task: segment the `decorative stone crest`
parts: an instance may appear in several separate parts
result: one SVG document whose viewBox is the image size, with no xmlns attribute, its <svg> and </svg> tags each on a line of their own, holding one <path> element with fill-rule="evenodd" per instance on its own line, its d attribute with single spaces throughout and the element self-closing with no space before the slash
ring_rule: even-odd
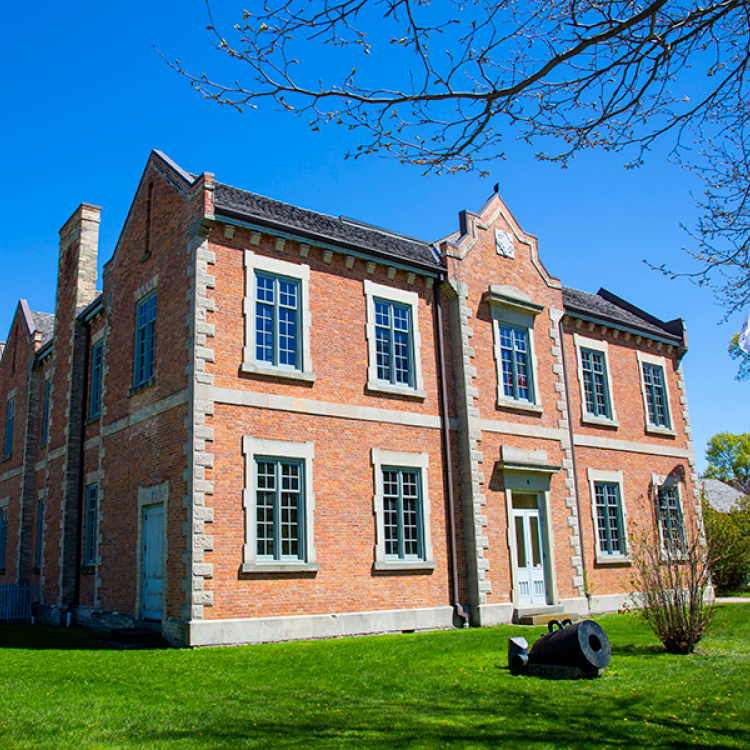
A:
<svg viewBox="0 0 750 750">
<path fill-rule="evenodd" d="M 513 259 L 514 257 L 514 245 L 512 233 L 498 229 L 495 230 L 495 231 L 496 251 L 498 255 Z"/>
</svg>

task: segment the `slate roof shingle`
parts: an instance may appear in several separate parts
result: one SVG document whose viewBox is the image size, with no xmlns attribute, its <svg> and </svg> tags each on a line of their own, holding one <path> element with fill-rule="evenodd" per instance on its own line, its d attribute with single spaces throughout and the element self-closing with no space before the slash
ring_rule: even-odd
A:
<svg viewBox="0 0 750 750">
<path fill-rule="evenodd" d="M 600 289 L 596 295 L 563 286 L 563 302 L 566 312 L 583 314 L 600 320 L 640 331 L 682 344 L 682 321 L 678 319 L 666 323 L 643 311 L 604 289 Z"/>
<path fill-rule="evenodd" d="M 217 212 L 242 217 L 260 224 L 320 239 L 383 256 L 390 257 L 436 270 L 441 270 L 443 266 L 434 252 L 430 243 L 343 217 L 335 217 L 285 203 L 217 182 L 214 186 L 214 202 Z"/>
<path fill-rule="evenodd" d="M 54 314 L 32 311 L 31 312 L 36 330 L 40 332 L 42 345 L 48 342 L 52 337 L 54 329 Z"/>
<path fill-rule="evenodd" d="M 699 489 L 702 490 L 707 501 L 711 507 L 720 512 L 727 512 L 737 506 L 740 499 L 744 497 L 743 493 L 720 480 L 703 478 L 698 481 Z"/>
</svg>

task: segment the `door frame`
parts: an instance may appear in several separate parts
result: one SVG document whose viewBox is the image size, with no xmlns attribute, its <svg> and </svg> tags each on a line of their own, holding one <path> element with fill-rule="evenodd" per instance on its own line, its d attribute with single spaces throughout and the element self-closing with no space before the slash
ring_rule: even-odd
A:
<svg viewBox="0 0 750 750">
<path fill-rule="evenodd" d="M 512 498 L 512 492 L 536 494 L 539 499 L 540 527 L 542 536 L 544 569 L 547 592 L 547 606 L 559 603 L 555 571 L 555 543 L 551 524 L 550 501 L 550 472 L 505 469 L 503 473 L 505 489 L 507 528 L 506 529 L 509 552 L 512 603 L 516 609 L 522 606 L 537 606 L 535 605 L 519 605 L 517 564 L 517 553 Z"/>
<path fill-rule="evenodd" d="M 168 509 L 169 481 L 157 485 L 138 488 L 137 519 L 138 530 L 137 534 L 136 565 L 136 594 L 134 606 L 134 619 L 139 621 L 143 619 L 143 574 L 144 510 L 147 506 L 161 505 L 163 509 L 163 537 L 162 560 L 162 610 L 160 619 L 164 621 L 167 616 L 168 568 Z"/>
<path fill-rule="evenodd" d="M 510 523 L 513 534 L 513 541 L 516 548 L 512 561 L 515 575 L 515 583 L 514 592 L 518 600 L 518 605 L 528 607 L 547 606 L 549 602 L 549 579 L 547 562 L 548 556 L 546 526 L 539 492 L 526 492 L 522 494 L 536 496 L 536 507 L 519 509 L 512 507 Z M 539 530 L 540 540 L 541 571 L 544 583 L 544 602 L 529 602 L 521 605 L 520 598 L 520 581 L 518 561 L 518 549 L 516 527 L 516 519 L 520 518 L 524 519 L 523 523 L 525 555 L 528 570 L 532 557 L 532 551 L 529 545 L 530 541 L 527 535 L 530 534 L 529 524 L 525 519 L 535 517 Z M 529 598 L 533 598 L 533 579 L 529 579 L 530 593 Z M 518 490 L 511 490 L 511 503 L 514 492 L 522 493 Z"/>
</svg>

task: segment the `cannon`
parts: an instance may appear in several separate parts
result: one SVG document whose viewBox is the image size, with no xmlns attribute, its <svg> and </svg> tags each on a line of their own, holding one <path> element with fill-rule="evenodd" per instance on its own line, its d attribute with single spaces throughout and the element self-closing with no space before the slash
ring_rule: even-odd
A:
<svg viewBox="0 0 750 750">
<path fill-rule="evenodd" d="M 549 632 L 541 636 L 532 646 L 529 653 L 529 663 L 543 664 L 553 666 L 564 666 L 577 667 L 584 673 L 596 673 L 607 666 L 611 659 L 611 648 L 608 637 L 602 627 L 592 620 L 584 620 L 574 624 L 568 620 L 566 625 L 556 620 L 551 620 L 548 624 Z"/>
<path fill-rule="evenodd" d="M 543 635 L 526 652 L 524 639 L 510 639 L 508 654 L 509 669 L 514 672 L 559 679 L 597 676 L 611 661 L 611 647 L 605 631 L 593 620 L 585 620 L 575 624 L 568 620 L 561 622 L 552 619 L 548 624 L 549 632 Z"/>
</svg>

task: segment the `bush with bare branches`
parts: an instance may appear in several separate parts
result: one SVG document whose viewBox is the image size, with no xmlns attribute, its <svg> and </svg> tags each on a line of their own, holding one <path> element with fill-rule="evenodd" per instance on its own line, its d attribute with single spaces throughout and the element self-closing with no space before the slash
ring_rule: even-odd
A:
<svg viewBox="0 0 750 750">
<path fill-rule="evenodd" d="M 633 563 L 633 586 L 636 592 L 633 597 L 640 615 L 671 654 L 690 654 L 706 632 L 714 611 L 713 603 L 708 601 L 712 596 L 707 554 L 705 544 L 693 525 L 680 534 L 662 535 L 655 529 L 637 529 L 631 539 L 631 556 Z"/>
</svg>

